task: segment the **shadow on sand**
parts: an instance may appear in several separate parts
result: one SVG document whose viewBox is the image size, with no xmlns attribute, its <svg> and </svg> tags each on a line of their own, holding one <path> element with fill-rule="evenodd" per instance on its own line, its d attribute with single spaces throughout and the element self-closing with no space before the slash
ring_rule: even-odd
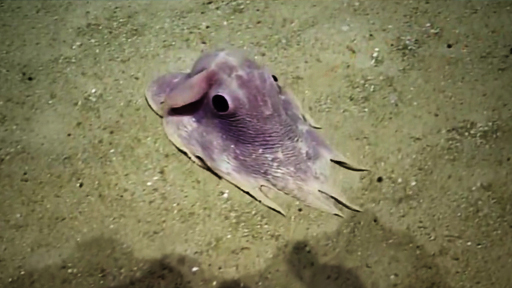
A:
<svg viewBox="0 0 512 288">
<path fill-rule="evenodd" d="M 109 238 L 96 238 L 76 246 L 71 255 L 59 262 L 12 277 L 8 283 L 3 283 L 2 287 L 99 287 L 122 288 L 166 287 L 181 288 L 214 287 L 226 288 L 245 287 L 285 287 L 332 288 L 336 287 L 353 288 L 388 287 L 450 287 L 442 278 L 440 269 L 434 262 L 432 257 L 421 247 L 413 242 L 410 235 L 394 232 L 380 225 L 374 215 L 366 214 L 353 217 L 343 224 L 344 228 L 351 227 L 349 232 L 338 230 L 327 238 L 314 239 L 315 244 L 305 241 L 289 243 L 278 251 L 284 251 L 263 270 L 251 275 L 242 275 L 237 279 L 226 280 L 217 278 L 213 267 L 202 265 L 196 259 L 183 255 L 165 255 L 159 259 L 149 260 L 135 258 L 129 247 Z M 325 243 L 328 239 L 340 239 L 335 244 L 338 250 L 315 243 Z M 360 263 L 349 268 L 345 266 L 346 261 Z M 328 259 L 329 264 L 322 263 L 320 259 Z M 392 245 L 383 245 L 383 243 L 392 243 Z M 191 269 L 200 266 L 199 270 Z"/>
</svg>

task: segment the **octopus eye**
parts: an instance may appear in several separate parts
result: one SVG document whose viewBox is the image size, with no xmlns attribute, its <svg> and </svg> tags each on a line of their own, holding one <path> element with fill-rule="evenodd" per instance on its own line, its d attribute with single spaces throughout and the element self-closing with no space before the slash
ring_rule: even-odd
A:
<svg viewBox="0 0 512 288">
<path fill-rule="evenodd" d="M 273 75 L 272 76 L 273 80 L 276 82 L 278 82 L 278 80 L 277 76 Z"/>
<path fill-rule="evenodd" d="M 215 94 L 212 98 L 211 101 L 212 105 L 216 112 L 221 113 L 225 113 L 230 109 L 228 101 L 224 96 L 219 94 Z"/>
</svg>

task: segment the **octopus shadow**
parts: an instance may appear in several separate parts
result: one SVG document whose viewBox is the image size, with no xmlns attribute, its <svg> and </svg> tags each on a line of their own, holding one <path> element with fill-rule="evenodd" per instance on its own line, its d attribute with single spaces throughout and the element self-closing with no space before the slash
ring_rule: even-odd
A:
<svg viewBox="0 0 512 288">
<path fill-rule="evenodd" d="M 306 241 L 291 242 L 278 249 L 274 258 L 264 270 L 248 275 L 242 275 L 238 278 L 228 280 L 219 278 L 212 267 L 189 256 L 174 254 L 166 255 L 158 259 L 148 260 L 136 258 L 130 248 L 110 238 L 97 238 L 78 244 L 72 252 L 65 258 L 39 269 L 27 270 L 21 275 L 12 276 L 8 283 L 2 283 L 4 287 L 108 287 L 112 288 L 173 287 L 177 288 L 214 287 L 226 288 L 245 287 L 319 287 L 328 288 L 341 287 L 348 288 L 393 287 L 449 287 L 442 278 L 441 270 L 427 251 L 412 241 L 412 237 L 406 233 L 397 233 L 379 224 L 374 215 L 366 213 L 353 217 L 341 226 L 349 231 L 338 230 L 333 234 Z M 330 245 L 324 245 L 329 240 L 334 240 Z M 389 243 L 393 243 L 384 248 L 382 243 Z"/>
<path fill-rule="evenodd" d="M 130 249 L 121 243 L 110 238 L 96 238 L 78 245 L 73 253 L 58 263 L 51 264 L 39 269 L 26 271 L 21 275 L 14 276 L 1 287 L 96 287 L 127 288 L 158 287 L 191 288 L 209 286 L 216 282 L 216 287 L 224 288 L 247 287 L 256 287 L 266 275 L 251 275 L 238 279 L 224 280 L 217 277 L 195 259 L 187 256 L 174 254 L 155 259 L 149 261 L 135 258 Z M 345 287 L 363 287 L 357 276 L 340 267 L 330 267 L 345 277 L 357 285 Z M 290 255 L 291 259 L 302 256 L 301 248 L 303 244 L 294 244 L 296 255 Z M 284 275 L 275 274 L 273 278 L 285 276 L 281 281 L 287 282 L 288 271 L 282 271 Z M 317 260 L 310 253 L 303 259 L 309 262 Z M 311 274 L 317 274 L 317 269 L 323 270 L 319 264 L 315 269 L 306 273 Z M 262 287 L 271 287 L 268 282 Z M 294 273 L 301 273 L 297 269 Z M 193 267 L 202 267 L 197 270 Z M 312 288 L 318 286 L 306 286 Z"/>
<path fill-rule="evenodd" d="M 270 263 L 264 270 L 252 275 L 244 275 L 234 281 L 234 285 L 225 287 L 279 287 L 366 288 L 389 287 L 420 288 L 448 288 L 452 287 L 443 279 L 447 269 L 439 267 L 436 260 L 440 253 L 432 253 L 416 242 L 415 238 L 406 231 L 398 231 L 387 227 L 370 211 L 354 214 L 340 225 L 339 229 L 332 233 L 313 238 L 308 241 L 304 240 L 289 243 L 277 250 L 283 252 L 277 252 L 276 260 Z M 241 282 L 245 286 L 235 286 Z"/>
</svg>

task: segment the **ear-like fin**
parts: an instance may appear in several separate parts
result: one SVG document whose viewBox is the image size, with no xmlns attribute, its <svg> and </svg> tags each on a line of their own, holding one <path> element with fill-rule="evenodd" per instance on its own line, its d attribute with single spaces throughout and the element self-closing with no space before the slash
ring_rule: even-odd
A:
<svg viewBox="0 0 512 288">
<path fill-rule="evenodd" d="M 204 70 L 198 74 L 188 79 L 169 94 L 165 96 L 164 103 L 165 106 L 164 109 L 174 108 L 178 108 L 199 100 L 211 87 L 211 81 L 212 71 L 208 70 Z"/>
<path fill-rule="evenodd" d="M 353 165 L 349 163 L 347 159 L 342 155 L 339 153 L 334 153 L 334 155 L 332 155 L 330 161 L 344 168 L 352 171 L 361 172 L 369 171 L 369 170 L 365 168 L 361 168 Z"/>
<path fill-rule="evenodd" d="M 160 116 L 163 117 L 162 107 L 161 107 L 166 95 L 170 94 L 172 90 L 176 89 L 186 77 L 187 73 L 169 73 L 160 76 L 151 82 L 148 86 L 145 92 L 146 99 L 148 103 L 152 110 Z"/>
</svg>

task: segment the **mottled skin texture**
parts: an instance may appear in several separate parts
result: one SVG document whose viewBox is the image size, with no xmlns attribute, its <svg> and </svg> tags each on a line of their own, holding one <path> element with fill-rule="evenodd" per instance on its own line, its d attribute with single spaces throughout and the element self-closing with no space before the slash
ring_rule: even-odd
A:
<svg viewBox="0 0 512 288">
<path fill-rule="evenodd" d="M 361 210 L 349 203 L 341 192 L 328 186 L 331 161 L 353 171 L 366 171 L 348 164 L 342 155 L 332 150 L 314 129 L 319 128 L 308 115 L 303 113 L 300 106 L 291 93 L 283 90 L 269 71 L 248 58 L 241 51 L 223 50 L 204 54 L 195 63 L 190 73 L 174 73 L 163 75 L 152 82 L 146 92 L 146 97 L 152 109 L 162 117 L 165 130 L 170 140 L 196 163 L 202 167 L 210 170 L 250 194 L 265 205 L 284 215 L 284 211 L 271 200 L 273 193 L 278 191 L 295 198 L 312 207 L 337 215 L 342 216 L 339 205 L 355 211 Z"/>
</svg>

